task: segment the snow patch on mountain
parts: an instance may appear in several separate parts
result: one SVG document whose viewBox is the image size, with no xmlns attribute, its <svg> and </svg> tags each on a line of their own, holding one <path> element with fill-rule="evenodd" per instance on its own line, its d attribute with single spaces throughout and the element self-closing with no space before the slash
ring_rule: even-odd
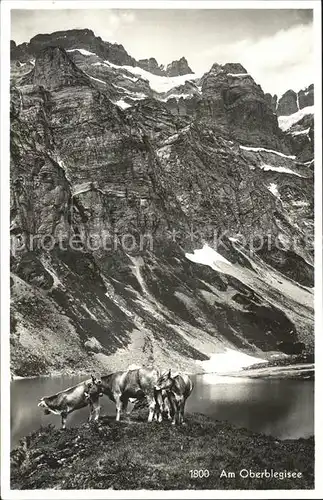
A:
<svg viewBox="0 0 323 500">
<path fill-rule="evenodd" d="M 278 189 L 277 184 L 273 183 L 271 183 L 268 188 L 268 189 L 275 197 L 280 198 L 280 197 Z"/>
<path fill-rule="evenodd" d="M 224 257 L 206 244 L 204 244 L 203 248 L 198 250 L 194 250 L 194 254 L 185 253 L 185 257 L 189 260 L 193 262 L 209 266 L 213 269 L 220 272 L 224 272 L 226 268 L 222 268 L 223 263 L 227 266 L 232 266 L 232 264 Z"/>
<path fill-rule="evenodd" d="M 227 76 L 240 77 L 251 76 L 250 74 L 246 73 L 227 73 Z"/>
<path fill-rule="evenodd" d="M 113 84 L 112 84 L 114 87 L 120 89 L 132 99 L 137 100 L 144 99 L 148 97 L 148 95 L 141 92 L 134 92 L 127 89 L 119 85 Z"/>
<path fill-rule="evenodd" d="M 241 370 L 246 367 L 263 362 L 263 363 L 267 363 L 268 361 L 263 359 L 257 358 L 236 350 L 230 348 L 226 348 L 224 352 L 211 355 L 209 360 L 203 361 L 197 361 L 197 363 L 201 365 L 206 372 L 219 373 L 228 373 Z"/>
<path fill-rule="evenodd" d="M 116 65 L 105 59 L 104 63 L 109 66 L 114 68 L 123 69 L 147 81 L 152 89 L 159 93 L 166 92 L 177 86 L 185 84 L 186 81 L 196 80 L 202 76 L 202 74 L 199 75 L 194 73 L 190 74 L 182 75 L 171 77 L 156 75 L 149 72 L 140 67 L 134 67 L 126 65 L 120 66 L 121 65 Z"/>
<path fill-rule="evenodd" d="M 265 171 L 275 171 L 280 173 L 284 173 L 291 174 L 295 175 L 299 177 L 303 177 L 303 176 L 297 173 L 292 170 L 285 167 L 282 167 L 278 166 L 278 167 L 266 164 L 262 164 L 261 166 L 260 164 L 260 168 Z"/>
<path fill-rule="evenodd" d="M 282 153 L 277 151 L 264 148 L 260 147 L 249 147 L 240 145 L 239 148 L 248 151 L 262 152 L 262 151 L 275 154 L 285 158 L 294 159 L 297 157 L 293 155 L 286 155 Z"/>
<path fill-rule="evenodd" d="M 119 108 L 124 109 L 131 107 L 131 105 L 127 103 L 122 99 L 119 100 L 113 103 L 119 107 Z"/>
<path fill-rule="evenodd" d="M 308 106 L 301 109 L 295 113 L 292 114 L 287 116 L 279 116 L 278 119 L 278 123 L 281 130 L 286 131 L 299 121 L 305 116 L 310 114 L 314 114 L 314 105 L 310 106 Z"/>
<path fill-rule="evenodd" d="M 94 55 L 94 56 L 98 57 L 97 54 L 94 53 L 81 48 L 76 48 L 78 49 L 68 49 L 67 52 L 73 52 L 77 51 L 81 53 L 82 55 L 86 56 L 90 56 Z"/>
<path fill-rule="evenodd" d="M 299 135 L 308 134 L 310 130 L 310 128 L 308 128 L 304 130 L 291 132 L 292 135 L 295 136 Z"/>
<path fill-rule="evenodd" d="M 135 77 L 131 77 L 125 74 L 123 74 L 123 77 L 134 82 L 137 82 L 138 80 L 139 79 Z"/>
<path fill-rule="evenodd" d="M 108 84 L 104 81 L 99 79 L 92 76 L 87 73 L 85 73 L 87 76 L 93 80 L 94 80 L 105 85 L 106 85 Z"/>
<path fill-rule="evenodd" d="M 292 205 L 298 207 L 304 207 L 309 206 L 309 203 L 305 201 L 301 200 L 297 200 L 299 201 L 292 201 Z"/>
<path fill-rule="evenodd" d="M 173 93 L 168 96 L 165 98 L 161 100 L 163 101 L 167 101 L 172 98 L 174 98 L 178 101 L 181 98 L 185 99 L 193 97 L 194 94 L 183 93 L 181 94 L 175 94 Z"/>
</svg>

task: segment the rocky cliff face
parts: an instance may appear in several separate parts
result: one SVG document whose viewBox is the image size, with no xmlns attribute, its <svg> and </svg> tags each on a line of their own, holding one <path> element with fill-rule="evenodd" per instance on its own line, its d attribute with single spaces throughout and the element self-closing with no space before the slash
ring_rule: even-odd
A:
<svg viewBox="0 0 323 500">
<path fill-rule="evenodd" d="M 290 90 L 283 94 L 281 98 L 277 101 L 277 96 L 272 97 L 268 94 L 268 103 L 271 100 L 272 107 L 277 115 L 280 128 L 288 134 L 292 142 L 292 146 L 293 150 L 303 162 L 309 162 L 313 160 L 314 154 L 314 85 L 310 86 L 297 92 Z"/>
<path fill-rule="evenodd" d="M 266 94 L 268 100 L 271 104 L 272 108 L 276 111 L 277 116 L 284 116 L 291 115 L 304 108 L 314 105 L 314 85 L 312 84 L 306 88 L 296 92 L 293 90 L 288 90 L 278 99 L 277 95 Z"/>
<path fill-rule="evenodd" d="M 240 64 L 215 65 L 203 76 L 193 74 L 184 58 L 162 70 L 169 75 L 157 74 L 155 62 L 134 61 L 119 45 L 113 48 L 87 29 L 36 36 L 28 44 L 12 45 L 11 135 L 12 302 L 11 315 L 12 368 L 17 375 L 71 369 L 117 369 L 132 364 L 157 363 L 162 366 L 172 365 L 190 371 L 201 371 L 209 356 L 230 347 L 267 358 L 270 354 L 311 352 L 313 345 L 312 292 L 313 282 L 313 161 L 305 159 L 307 144 L 296 146 L 292 134 L 282 131 L 267 96 Z"/>
</svg>

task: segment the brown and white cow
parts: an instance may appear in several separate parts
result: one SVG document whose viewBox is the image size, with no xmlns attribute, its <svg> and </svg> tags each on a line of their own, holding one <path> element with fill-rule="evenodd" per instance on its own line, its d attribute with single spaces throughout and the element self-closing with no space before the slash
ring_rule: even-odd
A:
<svg viewBox="0 0 323 500">
<path fill-rule="evenodd" d="M 68 415 L 78 409 L 90 406 L 90 412 L 89 421 L 93 420 L 98 421 L 100 409 L 99 401 L 99 397 L 103 395 L 101 387 L 101 381 L 92 375 L 91 378 L 65 390 L 48 397 L 43 397 L 38 404 L 38 406 L 44 409 L 44 413 L 47 414 L 53 413 L 61 416 L 61 421 L 62 429 L 66 429 L 66 420 Z"/>
<path fill-rule="evenodd" d="M 116 420 L 120 421 L 121 411 L 126 411 L 129 399 L 140 399 L 146 396 L 149 408 L 148 422 L 151 422 L 154 416 L 156 404 L 154 394 L 154 389 L 160 374 L 158 368 L 140 368 L 126 371 L 120 371 L 101 377 L 101 385 L 103 393 L 109 397 L 116 405 Z"/>
<path fill-rule="evenodd" d="M 159 378 L 155 386 L 156 393 L 162 394 L 166 391 L 170 403 L 173 416 L 172 423 L 174 426 L 176 423 L 180 424 L 184 424 L 184 413 L 186 401 L 193 389 L 194 385 L 189 376 L 185 374 L 177 374 L 171 375 L 171 368 L 169 371 L 162 374 Z"/>
</svg>

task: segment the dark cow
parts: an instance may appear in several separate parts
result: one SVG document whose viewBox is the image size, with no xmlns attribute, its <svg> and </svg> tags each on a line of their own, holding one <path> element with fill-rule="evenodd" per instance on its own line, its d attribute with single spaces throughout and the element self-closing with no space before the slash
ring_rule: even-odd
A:
<svg viewBox="0 0 323 500">
<path fill-rule="evenodd" d="M 140 368 L 136 369 L 124 371 L 119 371 L 102 377 L 101 380 L 103 393 L 109 397 L 116 405 L 116 420 L 120 421 L 121 410 L 126 411 L 129 399 L 140 399 L 146 396 L 148 402 L 149 410 L 148 422 L 152 421 L 155 411 L 156 404 L 154 394 L 154 387 L 160 375 L 159 370 L 155 368 Z"/>
<path fill-rule="evenodd" d="M 188 375 L 184 374 L 174 374 L 172 377 L 171 370 L 162 374 L 159 378 L 155 386 L 155 391 L 161 393 L 161 395 L 165 390 L 171 405 L 173 417 L 172 422 L 173 425 L 178 424 L 184 424 L 184 413 L 186 401 L 193 389 L 194 385 Z M 159 396 L 157 396 L 157 402 Z"/>
<path fill-rule="evenodd" d="M 80 409 L 89 405 L 90 407 L 90 412 L 89 421 L 93 420 L 98 421 L 100 409 L 99 401 L 99 397 L 103 395 L 101 387 L 101 381 L 93 376 L 89 379 L 56 394 L 48 397 L 43 397 L 38 404 L 39 407 L 44 408 L 44 413 L 47 414 L 53 413 L 61 416 L 62 429 L 66 429 L 66 423 L 67 415 L 78 409 Z"/>
</svg>

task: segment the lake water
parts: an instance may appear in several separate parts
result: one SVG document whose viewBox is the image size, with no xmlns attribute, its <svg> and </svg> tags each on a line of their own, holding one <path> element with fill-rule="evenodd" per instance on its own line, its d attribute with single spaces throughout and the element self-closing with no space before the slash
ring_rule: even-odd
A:
<svg viewBox="0 0 323 500">
<path fill-rule="evenodd" d="M 214 374 L 204 374 L 193 377 L 195 386 L 193 392 L 187 401 L 186 412 L 198 412 L 219 420 L 225 420 L 239 427 L 244 427 L 256 432 L 274 436 L 281 439 L 295 439 L 301 437 L 308 437 L 314 434 L 314 382 L 309 380 L 275 379 L 256 379 L 225 377 Z M 58 377 L 43 377 L 11 381 L 11 446 L 15 447 L 22 437 L 37 429 L 50 423 L 60 427 L 60 417 L 53 415 L 45 415 L 37 405 L 40 398 L 54 394 L 85 379 L 85 376 L 62 376 Z M 86 421 L 89 413 L 88 407 L 73 413 L 68 417 L 67 426 L 74 426 Z M 101 399 L 101 414 L 108 414 L 115 415 L 115 405 L 104 395 Z"/>
</svg>

